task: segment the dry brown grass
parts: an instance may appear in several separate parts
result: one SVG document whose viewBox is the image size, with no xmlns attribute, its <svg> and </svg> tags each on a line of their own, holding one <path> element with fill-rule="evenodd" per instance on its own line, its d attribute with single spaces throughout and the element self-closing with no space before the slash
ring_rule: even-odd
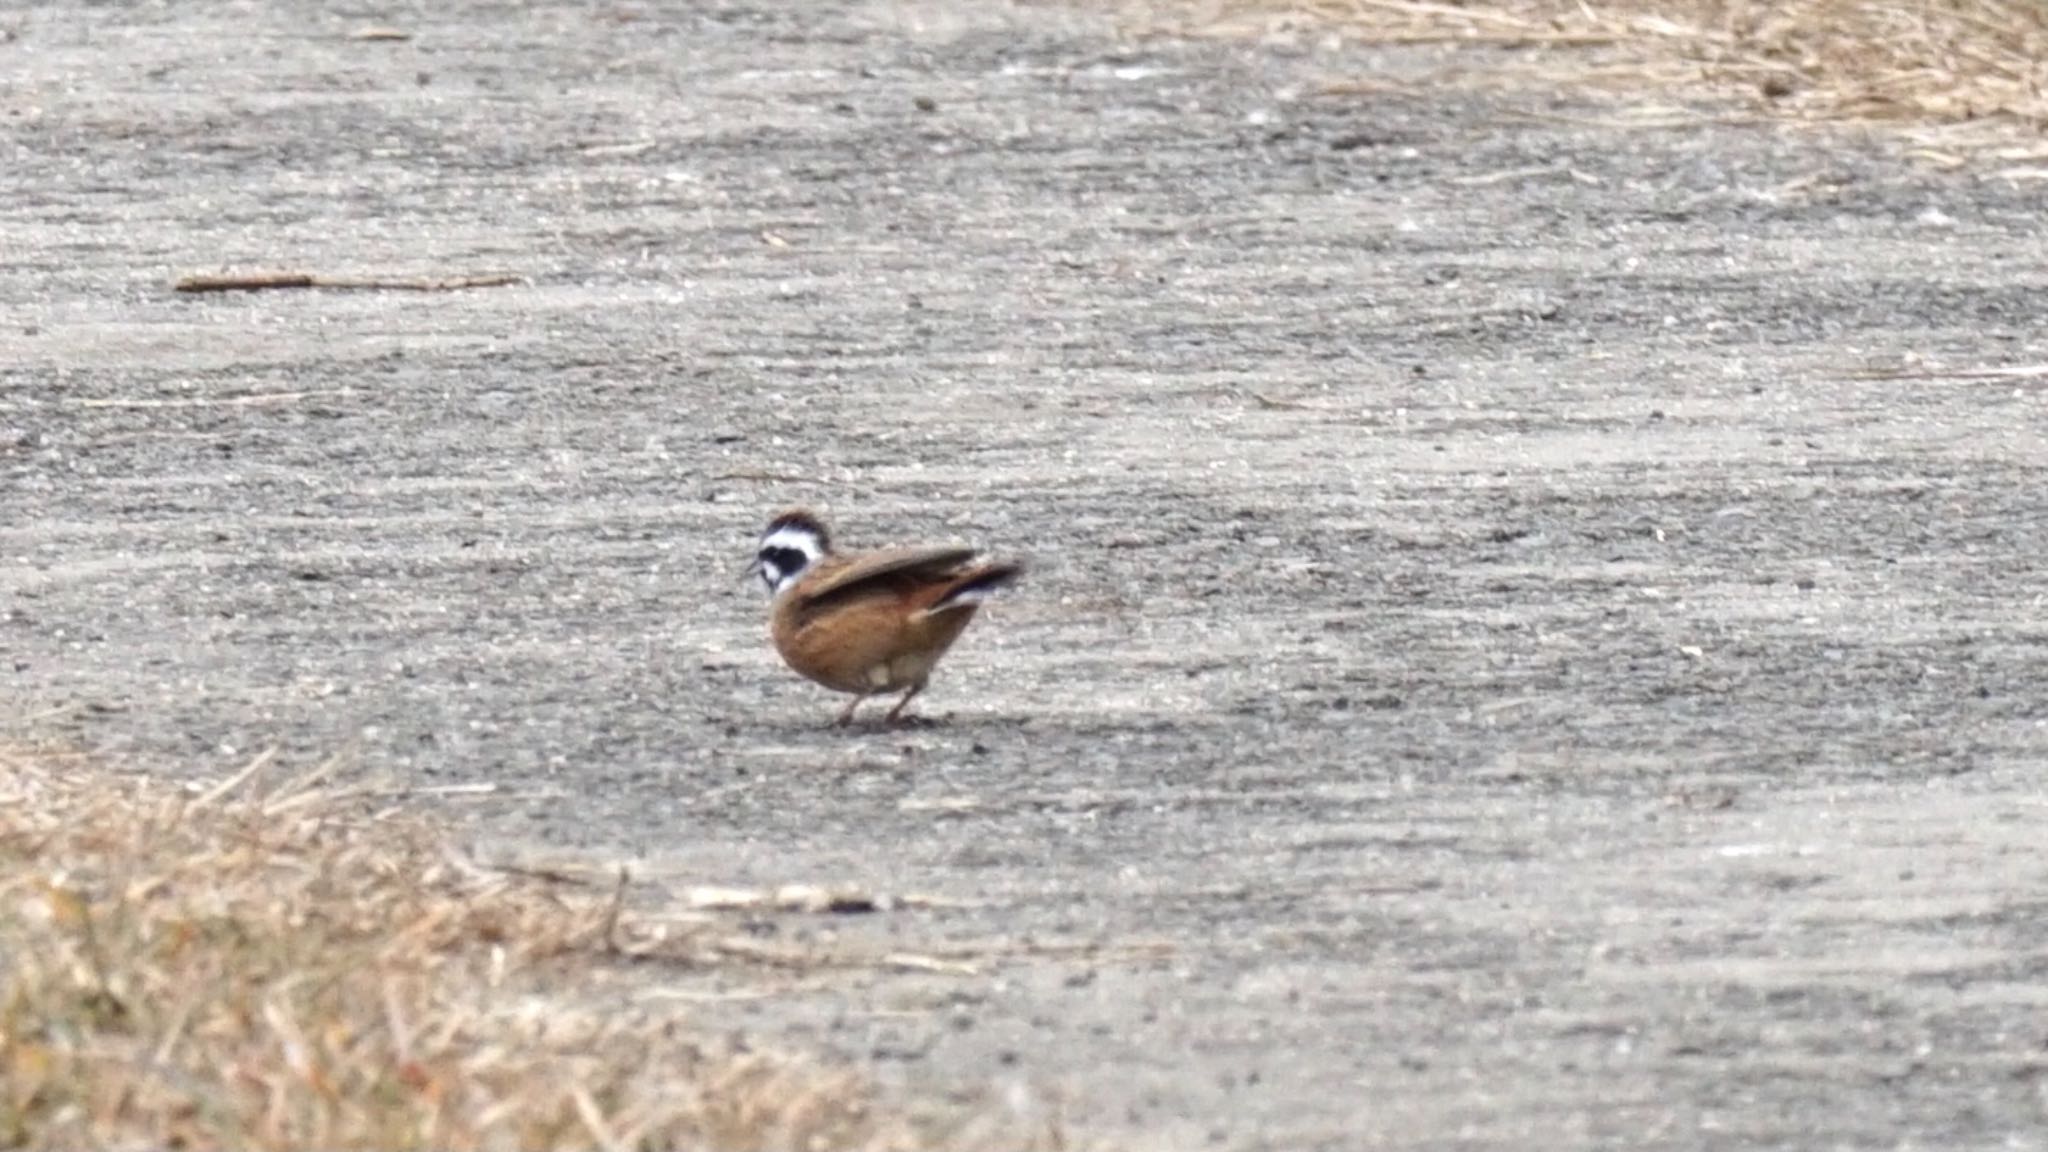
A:
<svg viewBox="0 0 2048 1152">
<path fill-rule="evenodd" d="M 1629 95 L 1707 93 L 1744 102 L 1757 114 L 1814 121 L 1888 121 L 1929 135 L 1927 143 L 2003 148 L 2009 158 L 2040 158 L 2039 142 L 2048 126 L 2048 0 L 1648 0 L 1190 0 L 1165 6 L 1184 30 L 1226 35 L 1269 32 L 1281 25 L 1333 30 L 1365 41 L 1489 46 L 1497 51 L 1458 72 L 1467 80 L 1539 80 L 1574 89 Z"/>
<path fill-rule="evenodd" d="M 894 1149 L 927 1147 L 944 1139 L 879 1112 L 869 1087 L 849 1073 L 706 1049 L 677 1018 L 620 1007 L 631 999 L 592 994 L 607 973 L 677 964 L 735 963 L 707 939 L 619 915 L 612 890 L 478 869 L 450 853 L 432 823 L 305 780 L 265 793 L 247 779 L 201 792 L 150 780 L 113 778 L 80 756 L 0 748 L 0 1146 L 32 1149 L 207 1148 L 547 1149 L 552 1148 Z"/>
</svg>

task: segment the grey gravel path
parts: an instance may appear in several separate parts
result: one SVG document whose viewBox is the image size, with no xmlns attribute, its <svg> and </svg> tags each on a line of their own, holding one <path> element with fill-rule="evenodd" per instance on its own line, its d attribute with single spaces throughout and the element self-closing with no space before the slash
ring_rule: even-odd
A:
<svg viewBox="0 0 2048 1152">
<path fill-rule="evenodd" d="M 2048 1148 L 2048 849 L 2043 378 L 1882 378 L 1885 368 L 2048 364 L 2048 234 L 2042 185 L 1919 170 L 1884 143 L 1740 124 L 1620 131 L 1540 94 L 1319 97 L 1327 77 L 1425 75 L 1424 55 L 1134 39 L 1061 8 L 929 2 L 445 3 L 17 6 L 0 13 L 0 668 L 18 727 L 161 770 L 225 772 L 274 739 L 295 765 L 350 747 L 362 769 L 429 786 L 496 781 L 501 793 L 457 806 L 491 848 L 633 860 L 647 884 L 841 882 L 943 898 L 936 909 L 735 921 L 770 944 L 959 956 L 973 972 L 826 972 L 749 1000 L 754 972 L 648 976 L 703 1001 L 704 1025 L 855 1060 L 911 1094 L 981 1093 L 1110 1149 Z M 740 566 L 769 511 L 814 502 L 857 544 L 963 538 L 1031 558 L 1032 577 L 969 633 L 923 701 L 931 729 L 831 731 L 836 700 L 780 671 Z M 177 275 L 258 266 L 340 273 L 522 273 L 527 285 L 438 295 L 326 292 L 175 296 Z M 350 38 L 372 23 L 411 32 L 401 43 Z"/>
</svg>

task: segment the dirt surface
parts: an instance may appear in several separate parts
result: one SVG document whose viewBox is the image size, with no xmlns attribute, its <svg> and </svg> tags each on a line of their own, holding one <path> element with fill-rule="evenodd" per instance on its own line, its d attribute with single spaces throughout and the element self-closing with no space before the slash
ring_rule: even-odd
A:
<svg viewBox="0 0 2048 1152">
<path fill-rule="evenodd" d="M 1431 57 L 1307 46 L 1130 41 L 1085 13 L 967 3 L 485 4 L 39 6 L 0 17 L 0 612 L 0 660 L 15 731 L 79 739 L 144 767 L 226 772 L 275 739 L 295 767 L 353 748 L 360 772 L 499 791 L 449 800 L 497 850 L 633 859 L 647 883 L 849 882 L 942 904 L 859 917 L 745 918 L 765 946 L 941 957 L 964 967 L 649 974 L 650 993 L 698 1000 L 706 1026 L 855 1058 L 911 1094 L 994 1091 L 1019 1119 L 1103 1148 L 2048 1148 L 2048 721 L 2042 572 L 2048 467 L 2039 379 L 1867 378 L 1874 368 L 2048 363 L 2048 235 L 2042 186 L 1919 173 L 1884 144 L 1738 123 L 1626 132 L 1542 96 L 1318 97 L 1323 78 L 1426 75 Z M 817 503 L 853 544 L 966 539 L 1030 557 L 1031 578 L 974 626 L 922 702 L 934 728 L 844 733 L 827 726 L 838 700 L 780 670 L 742 566 L 769 511 Z M 526 275 L 527 285 L 453 293 L 172 294 L 176 276 L 227 269 Z"/>
</svg>

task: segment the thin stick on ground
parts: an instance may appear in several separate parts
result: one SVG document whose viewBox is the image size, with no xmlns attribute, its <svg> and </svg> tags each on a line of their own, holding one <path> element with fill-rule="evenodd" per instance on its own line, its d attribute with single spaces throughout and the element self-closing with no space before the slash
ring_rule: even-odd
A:
<svg viewBox="0 0 2048 1152">
<path fill-rule="evenodd" d="M 630 879 L 628 869 L 622 865 L 618 870 L 617 880 L 602 930 L 602 937 L 606 950 L 614 955 L 625 952 L 617 936 L 619 920 L 623 912 Z"/>
<path fill-rule="evenodd" d="M 185 276 L 176 282 L 173 289 L 182 293 L 203 293 L 289 289 L 314 289 L 440 292 L 511 285 L 524 282 L 524 277 L 512 274 L 489 274 L 434 278 L 415 278 L 378 276 L 358 277 L 292 272 L 256 273 Z"/>
<path fill-rule="evenodd" d="M 1846 373 L 1842 378 L 1852 380 L 1903 381 L 1932 381 L 1949 380 L 1972 381 L 2031 381 L 2048 379 L 2048 365 L 1947 369 L 1931 367 L 1927 368 L 1876 369 Z"/>
</svg>

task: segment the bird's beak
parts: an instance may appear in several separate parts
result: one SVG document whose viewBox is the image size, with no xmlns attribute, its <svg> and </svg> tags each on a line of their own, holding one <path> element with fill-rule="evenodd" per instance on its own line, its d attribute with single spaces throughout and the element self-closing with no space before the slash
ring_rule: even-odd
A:
<svg viewBox="0 0 2048 1152">
<path fill-rule="evenodd" d="M 761 560 L 757 554 L 747 565 L 739 577 L 742 582 L 750 578 L 758 577 L 761 570 Z"/>
</svg>

